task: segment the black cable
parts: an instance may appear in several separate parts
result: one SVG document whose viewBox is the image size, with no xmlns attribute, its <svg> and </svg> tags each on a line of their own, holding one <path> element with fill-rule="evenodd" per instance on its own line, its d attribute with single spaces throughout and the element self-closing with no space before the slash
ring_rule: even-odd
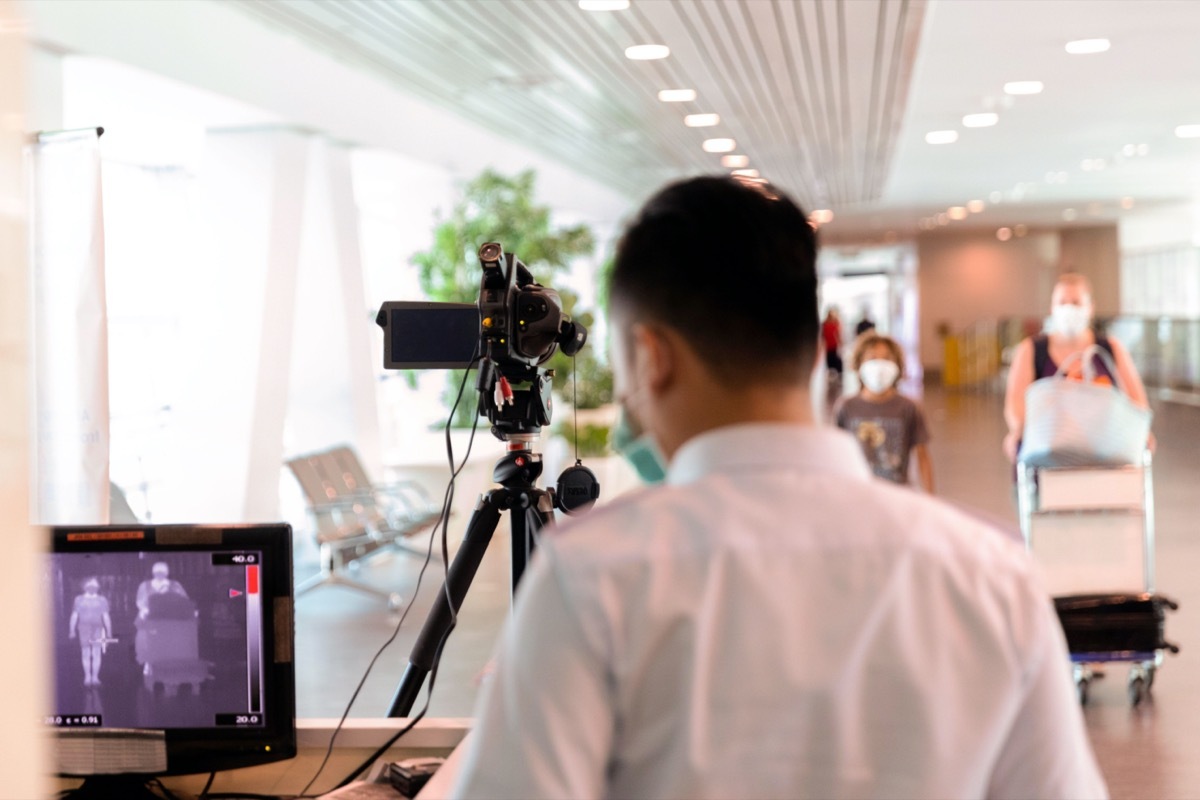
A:
<svg viewBox="0 0 1200 800">
<path fill-rule="evenodd" d="M 198 796 L 200 800 L 204 800 L 209 797 L 208 793 L 212 786 L 216 775 L 216 770 L 210 772 L 208 779 Z"/>
<path fill-rule="evenodd" d="M 308 791 L 326 767 L 336 740 L 352 707 L 379 658 L 395 640 L 419 592 L 423 577 L 432 557 L 434 537 L 431 535 L 426 555 L 410 600 L 406 606 L 391 635 L 375 653 L 332 734 L 324 757 L 317 771 L 300 793 L 299 797 L 308 797 Z M 453 501 L 455 482 L 469 458 L 478 424 L 478 414 L 475 418 L 466 453 L 461 464 L 455 469 L 450 433 L 451 425 L 463 396 L 470 367 L 465 372 L 445 427 L 447 448 L 451 471 L 439 520 L 442 530 L 441 540 L 443 557 L 444 574 L 448 579 L 448 523 Z M 429 687 L 431 692 L 438 661 L 447 636 L 454 626 L 454 611 L 451 603 L 452 621 L 436 652 Z M 390 740 L 384 749 L 410 730 L 423 716 L 430 703 L 428 698 L 420 714 Z M 378 755 L 374 756 L 344 779 L 335 788 L 345 786 L 372 763 Z M 473 365 L 479 360 L 477 348 L 469 364 Z"/>
<path fill-rule="evenodd" d="M 572 356 L 572 373 L 573 395 L 574 436 L 575 444 L 575 457 L 577 466 L 580 462 L 579 456 L 579 447 L 578 440 L 579 436 L 578 415 L 577 384 L 577 361 L 575 356 Z"/>
<path fill-rule="evenodd" d="M 446 629 L 439 641 L 429 676 L 424 704 L 416 715 L 410 719 L 409 723 L 390 737 L 334 788 L 341 788 L 347 785 L 368 768 L 403 736 L 412 730 L 425 716 L 428 711 L 443 651 L 450 634 L 454 628 L 453 624 Z"/>
</svg>

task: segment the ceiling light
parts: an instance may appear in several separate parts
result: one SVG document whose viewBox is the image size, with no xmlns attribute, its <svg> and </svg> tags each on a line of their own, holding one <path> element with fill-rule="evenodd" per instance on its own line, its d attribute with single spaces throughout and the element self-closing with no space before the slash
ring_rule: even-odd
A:
<svg viewBox="0 0 1200 800">
<path fill-rule="evenodd" d="M 828 209 L 819 209 L 813 211 L 809 217 L 810 222 L 820 225 L 830 223 L 834 218 L 834 213 Z"/>
<path fill-rule="evenodd" d="M 1065 46 L 1066 52 L 1072 54 L 1092 54 L 1104 52 L 1110 49 L 1110 41 L 1106 39 L 1101 38 L 1099 39 L 1087 39 L 1070 41 Z"/>
<path fill-rule="evenodd" d="M 1045 87 L 1042 81 L 1014 81 L 1005 83 L 1003 88 L 1005 93 L 1011 95 L 1031 95 L 1041 93 Z"/>
<path fill-rule="evenodd" d="M 730 152 L 736 148 L 736 143 L 734 139 L 728 138 L 715 138 L 704 140 L 702 147 L 705 152 L 714 153 L 726 153 Z"/>
<path fill-rule="evenodd" d="M 614 11 L 625 10 L 629 8 L 630 4 L 629 0 L 579 0 L 578 5 L 580 9 L 587 11 Z"/>
<path fill-rule="evenodd" d="M 699 114 L 690 114 L 685 116 L 684 121 L 685 125 L 689 127 L 710 127 L 718 125 L 720 121 L 719 115 L 715 113 L 701 113 Z"/>
<path fill-rule="evenodd" d="M 962 119 L 962 124 L 966 127 L 971 128 L 988 127 L 996 125 L 998 121 L 998 114 L 991 112 L 985 112 L 966 115 Z"/>
<path fill-rule="evenodd" d="M 730 154 L 722 157 L 721 162 L 722 166 L 731 169 L 738 169 L 747 167 L 749 164 L 749 157 L 741 154 Z"/>
<path fill-rule="evenodd" d="M 968 215 L 968 211 L 966 207 L 962 206 L 956 206 L 954 207 L 950 207 L 947 211 L 947 216 L 952 220 L 958 221 L 965 219 Z"/>
<path fill-rule="evenodd" d="M 931 131 L 925 135 L 925 141 L 930 144 L 944 144 L 956 142 L 958 138 L 958 131 L 951 130 Z"/>
<path fill-rule="evenodd" d="M 941 226 L 948 224 L 949 218 L 947 214 L 943 212 L 936 215 L 936 223 Z"/>
<path fill-rule="evenodd" d="M 985 208 L 985 203 L 981 200 L 975 199 L 968 202 L 966 205 L 967 210 L 972 213 L 981 213 Z"/>
<path fill-rule="evenodd" d="M 996 230 L 996 238 L 1002 242 L 1006 242 L 1012 238 L 1012 230 L 1007 227 L 1002 227 Z"/>
<path fill-rule="evenodd" d="M 625 55 L 628 59 L 635 60 L 653 60 L 664 59 L 670 55 L 670 51 L 667 46 L 658 44 L 646 44 L 642 45 L 637 45 L 626 48 Z"/>
<path fill-rule="evenodd" d="M 740 177 L 755 178 L 761 177 L 759 171 L 755 169 L 736 169 L 732 171 L 732 175 Z"/>
<path fill-rule="evenodd" d="M 1200 138 L 1200 124 L 1188 124 L 1175 127 L 1175 135 L 1180 138 Z"/>
<path fill-rule="evenodd" d="M 696 91 L 692 89 L 665 89 L 658 92 L 658 99 L 663 102 L 690 102 L 695 100 L 697 95 Z"/>
<path fill-rule="evenodd" d="M 1127 210 L 1132 208 L 1134 205 L 1134 198 L 1130 196 L 1126 196 L 1121 199 L 1120 204 L 1122 208 Z"/>
</svg>

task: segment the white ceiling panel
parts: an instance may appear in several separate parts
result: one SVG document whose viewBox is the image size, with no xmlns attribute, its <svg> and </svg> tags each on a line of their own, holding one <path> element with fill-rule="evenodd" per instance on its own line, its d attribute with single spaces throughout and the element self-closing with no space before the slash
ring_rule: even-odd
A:
<svg viewBox="0 0 1200 800">
<path fill-rule="evenodd" d="M 632 0 L 625 11 L 589 12 L 566 0 L 233 0 L 242 11 L 395 85 L 560 161 L 636 200 L 672 177 L 722 170 L 720 156 L 700 149 L 706 137 L 732 138 L 753 169 L 791 193 L 809 209 L 830 208 L 836 215 L 825 234 L 833 238 L 867 238 L 908 233 L 947 207 L 985 199 L 988 209 L 959 225 L 1061 224 L 1065 208 L 1074 209 L 1080 224 L 1113 219 L 1131 202 L 1141 207 L 1200 196 L 1200 141 L 1176 138 L 1175 126 L 1200 122 L 1200 59 L 1193 40 L 1200 29 L 1200 2 L 1181 0 Z M 1111 39 L 1111 51 L 1086 57 L 1066 54 L 1066 41 L 1094 36 Z M 623 56 L 627 46 L 664 43 L 672 54 L 659 61 L 632 61 Z M 1013 80 L 1041 80 L 1046 90 L 1033 96 L 1005 96 L 1002 85 Z M 687 103 L 660 103 L 656 93 L 669 88 L 694 88 L 698 97 Z M 686 128 L 682 117 L 695 113 L 718 113 L 721 124 L 706 128 Z M 966 128 L 962 116 L 987 110 L 999 115 L 994 127 Z M 924 134 L 933 130 L 957 130 L 960 139 L 952 145 L 927 145 Z"/>
</svg>

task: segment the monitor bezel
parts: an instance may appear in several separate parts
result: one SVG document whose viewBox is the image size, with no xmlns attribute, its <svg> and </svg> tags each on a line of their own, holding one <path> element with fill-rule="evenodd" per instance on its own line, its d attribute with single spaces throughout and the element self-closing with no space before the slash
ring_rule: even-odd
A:
<svg viewBox="0 0 1200 800">
<path fill-rule="evenodd" d="M 259 584 L 263 593 L 263 615 L 264 709 L 267 721 L 262 728 L 164 728 L 168 767 L 155 775 L 180 775 L 219 771 L 255 766 L 293 758 L 297 754 L 296 729 L 296 686 L 294 668 L 294 652 L 292 528 L 286 523 L 260 524 L 78 525 L 50 527 L 50 553 L 55 554 L 78 553 L 143 552 L 165 554 L 184 551 L 259 550 L 263 553 Z M 61 777 L 88 777 L 59 771 Z"/>
</svg>

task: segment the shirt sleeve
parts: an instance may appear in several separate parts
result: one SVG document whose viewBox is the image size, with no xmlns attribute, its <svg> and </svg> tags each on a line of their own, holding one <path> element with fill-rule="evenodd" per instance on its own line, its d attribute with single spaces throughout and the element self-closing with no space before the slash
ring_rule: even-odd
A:
<svg viewBox="0 0 1200 800">
<path fill-rule="evenodd" d="M 596 798 L 604 796 L 607 770 L 614 736 L 615 716 L 611 674 L 598 646 L 587 638 L 571 599 L 555 569 L 553 547 L 545 542 L 522 578 L 512 616 L 502 632 L 495 659 L 495 669 L 478 702 L 476 722 L 449 796 L 453 798 Z"/>
<path fill-rule="evenodd" d="M 914 401 L 911 406 L 912 416 L 912 433 L 911 442 L 912 446 L 922 445 L 928 443 L 931 437 L 922 407 Z"/>
<path fill-rule="evenodd" d="M 847 403 L 845 398 L 839 398 L 833 410 L 835 422 L 838 427 L 844 430 L 849 430 L 849 415 L 847 411 Z"/>
<path fill-rule="evenodd" d="M 1033 645 L 1023 693 L 1014 719 L 993 770 L 988 792 L 988 798 L 1072 798 L 1076 800 L 1103 800 L 1108 797 L 1107 787 L 1097 765 L 1086 731 L 1070 672 L 1070 661 L 1065 642 L 1051 603 L 1042 599 L 1031 601 Z"/>
</svg>

